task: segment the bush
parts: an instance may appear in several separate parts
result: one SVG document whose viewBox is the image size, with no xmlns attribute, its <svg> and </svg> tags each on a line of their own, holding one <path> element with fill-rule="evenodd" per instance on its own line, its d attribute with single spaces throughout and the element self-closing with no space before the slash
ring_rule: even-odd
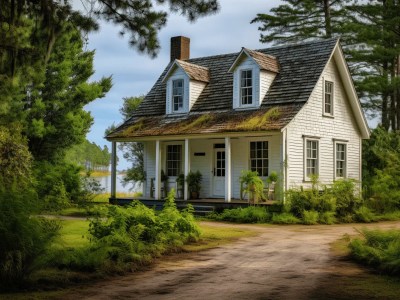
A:
<svg viewBox="0 0 400 300">
<path fill-rule="evenodd" d="M 303 217 L 302 215 L 303 224 L 310 225 L 314 225 L 318 223 L 318 219 L 319 215 L 317 211 L 312 210 L 308 211 L 304 210 L 306 211 L 303 211 Z"/>
<path fill-rule="evenodd" d="M 275 214 L 275 212 L 272 216 L 271 222 L 274 224 L 297 224 L 301 223 L 300 219 L 299 219 L 292 214 L 290 213 L 285 213 Z"/>
<path fill-rule="evenodd" d="M 354 239 L 350 242 L 349 247 L 353 258 L 358 261 L 373 267 L 388 274 L 393 274 L 400 275 L 400 230 L 391 230 L 387 231 L 373 230 L 366 230 L 366 229 L 361 232 L 364 237 Z"/>
<path fill-rule="evenodd" d="M 225 209 L 221 214 L 214 214 L 207 217 L 217 220 L 239 223 L 267 223 L 270 219 L 270 215 L 266 208 L 264 207 L 252 206 L 244 208 L 229 209 Z"/>
<path fill-rule="evenodd" d="M 376 216 L 375 215 L 369 208 L 365 206 L 361 206 L 360 208 L 355 211 L 355 219 L 357 222 L 361 222 L 368 223 L 373 222 L 376 220 Z"/>
<path fill-rule="evenodd" d="M 90 246 L 72 251 L 60 250 L 53 253 L 52 262 L 59 261 L 58 267 L 87 271 L 99 271 L 107 273 L 120 273 L 131 270 L 144 263 L 148 263 L 154 257 L 158 256 L 167 251 L 177 249 L 185 243 L 195 240 L 199 237 L 200 232 L 192 213 L 193 208 L 189 207 L 180 213 L 177 209 L 174 200 L 175 191 L 171 189 L 163 210 L 157 214 L 154 209 L 150 209 L 137 201 L 127 207 L 109 206 L 105 212 L 100 212 L 90 221 L 89 232 L 92 236 Z M 62 259 L 56 260 L 57 256 Z"/>
<path fill-rule="evenodd" d="M 332 224 L 336 223 L 335 212 L 330 211 L 326 211 L 319 214 L 318 222 L 322 224 L 332 225 Z"/>
<path fill-rule="evenodd" d="M 10 289 L 20 284 L 34 271 L 40 267 L 39 263 L 42 257 L 45 256 L 47 249 L 57 234 L 60 227 L 59 223 L 54 220 L 39 218 L 34 216 L 37 206 L 37 198 L 35 193 L 26 188 L 19 190 L 15 185 L 6 189 L 0 188 L 0 289 Z"/>
</svg>

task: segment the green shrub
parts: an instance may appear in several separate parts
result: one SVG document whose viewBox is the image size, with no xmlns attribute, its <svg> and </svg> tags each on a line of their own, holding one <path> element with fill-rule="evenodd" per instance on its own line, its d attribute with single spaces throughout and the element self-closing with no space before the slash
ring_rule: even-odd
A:
<svg viewBox="0 0 400 300">
<path fill-rule="evenodd" d="M 355 211 L 362 203 L 356 192 L 356 188 L 355 181 L 350 179 L 342 179 L 334 182 L 331 189 L 331 194 L 335 197 L 336 201 L 336 216 L 340 218 L 345 216 L 349 214 L 353 214 Z"/>
<path fill-rule="evenodd" d="M 11 186 L 6 189 L 0 188 L 0 289 L 10 289 L 22 284 L 25 279 L 34 271 L 40 267 L 39 263 L 42 257 L 46 255 L 46 251 L 57 234 L 60 227 L 59 223 L 54 220 L 51 220 L 35 217 L 34 214 L 37 210 L 37 201 L 36 194 L 27 188 L 20 190 L 15 186 Z"/>
<path fill-rule="evenodd" d="M 318 222 L 322 224 L 325 224 L 330 225 L 336 223 L 335 212 L 330 211 L 326 211 L 326 212 L 319 213 Z"/>
<path fill-rule="evenodd" d="M 278 214 L 274 213 L 272 216 L 271 222 L 274 224 L 297 224 L 301 223 L 300 219 L 299 219 L 292 214 L 290 213 L 282 213 Z"/>
<path fill-rule="evenodd" d="M 352 257 L 358 261 L 373 267 L 388 274 L 393 274 L 400 275 L 400 230 L 391 230 L 387 231 L 373 230 L 365 230 L 362 231 L 363 237 L 354 239 L 350 242 L 349 246 Z"/>
<path fill-rule="evenodd" d="M 376 216 L 375 215 L 369 208 L 365 206 L 362 206 L 355 211 L 355 215 L 354 217 L 357 222 L 361 222 L 368 223 L 373 222 L 376 220 Z"/>
<path fill-rule="evenodd" d="M 312 210 L 308 211 L 304 210 L 303 212 L 302 221 L 303 219 L 303 224 L 310 225 L 314 225 L 318 223 L 318 219 L 319 215 L 317 211 Z"/>
<path fill-rule="evenodd" d="M 224 221 L 239 223 L 267 223 L 270 219 L 270 215 L 265 207 L 257 206 L 250 206 L 242 209 L 241 207 L 234 209 L 226 209 L 220 214 L 216 214 L 209 216 L 217 220 Z"/>
</svg>

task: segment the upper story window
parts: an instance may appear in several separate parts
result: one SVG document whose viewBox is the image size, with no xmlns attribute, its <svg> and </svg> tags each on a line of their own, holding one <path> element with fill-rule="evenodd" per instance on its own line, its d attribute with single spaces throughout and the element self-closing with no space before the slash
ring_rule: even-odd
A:
<svg viewBox="0 0 400 300">
<path fill-rule="evenodd" d="M 183 110 L 184 89 L 184 80 L 182 79 L 177 79 L 172 81 L 172 111 L 175 112 L 179 112 Z"/>
<path fill-rule="evenodd" d="M 257 171 L 258 175 L 261 176 L 268 176 L 268 142 L 266 141 L 257 141 L 253 142 L 250 142 L 250 165 L 251 171 Z"/>
<path fill-rule="evenodd" d="M 333 82 L 329 81 L 325 81 L 324 92 L 324 114 L 327 115 L 333 116 L 333 110 L 334 92 L 334 86 Z"/>
<path fill-rule="evenodd" d="M 251 105 L 253 104 L 253 75 L 252 70 L 242 70 L 240 73 L 240 94 L 241 104 L 242 106 Z"/>
</svg>

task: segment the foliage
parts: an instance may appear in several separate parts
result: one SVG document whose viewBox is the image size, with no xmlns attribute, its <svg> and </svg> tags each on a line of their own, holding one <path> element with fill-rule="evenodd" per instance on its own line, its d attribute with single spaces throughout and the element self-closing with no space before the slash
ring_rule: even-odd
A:
<svg viewBox="0 0 400 300">
<path fill-rule="evenodd" d="M 8 188 L 0 187 L 0 289 L 10 289 L 22 284 L 24 279 L 40 266 L 38 262 L 42 256 L 44 256 L 48 247 L 55 237 L 60 227 L 58 222 L 33 216 L 32 213 L 37 211 L 37 197 L 31 189 L 25 188 L 21 189 L 15 184 Z"/>
<path fill-rule="evenodd" d="M 206 217 L 221 221 L 225 221 L 237 223 L 265 223 L 269 221 L 271 216 L 267 209 L 264 207 L 254 206 L 250 206 L 242 209 L 241 207 L 234 209 L 225 209 L 221 214 L 213 213 Z"/>
<path fill-rule="evenodd" d="M 320 224 L 324 224 L 331 225 L 335 223 L 336 223 L 336 221 L 335 212 L 331 211 L 328 211 L 324 212 L 320 212 L 319 214 L 318 221 Z"/>
<path fill-rule="evenodd" d="M 290 213 L 284 212 L 282 213 L 274 213 L 272 216 L 271 223 L 276 224 L 297 224 L 301 223 L 301 220 L 296 217 L 292 214 Z"/>
<path fill-rule="evenodd" d="M 352 257 L 358 261 L 373 267 L 380 271 L 384 272 L 386 274 L 400 275 L 400 230 L 391 230 L 385 231 L 364 229 L 361 233 L 363 238 L 357 238 L 352 240 L 349 245 Z"/>
<path fill-rule="evenodd" d="M 278 181 L 278 176 L 277 172 L 273 171 L 269 174 L 269 175 L 267 179 L 268 184 L 269 183 L 276 182 Z"/>
<path fill-rule="evenodd" d="M 66 153 L 65 160 L 68 163 L 76 164 L 85 167 L 86 171 L 99 170 L 108 170 L 111 158 L 111 155 L 107 146 L 106 145 L 102 148 L 93 142 L 91 143 L 86 138 L 83 143 L 75 145 L 69 149 Z"/>
<path fill-rule="evenodd" d="M 188 184 L 188 188 L 190 192 L 195 192 L 199 193 L 201 188 L 202 176 L 202 174 L 198 171 L 194 172 L 190 171 L 186 177 L 186 181 Z"/>
<path fill-rule="evenodd" d="M 92 271 L 100 269 L 106 272 L 121 272 L 129 270 L 139 264 L 150 261 L 152 257 L 156 257 L 165 252 L 180 247 L 185 243 L 197 239 L 199 235 L 199 229 L 192 214 L 192 207 L 180 212 L 176 208 L 173 195 L 176 192 L 172 190 L 168 196 L 163 210 L 158 214 L 152 209 L 148 208 L 139 202 L 135 202 L 126 208 L 115 206 L 108 206 L 106 213 L 100 213 L 91 220 L 89 227 L 89 231 L 92 237 L 90 246 L 79 250 L 67 256 L 63 251 L 53 254 L 62 258 L 59 264 L 69 268 Z"/>
<path fill-rule="evenodd" d="M 303 212 L 302 221 L 303 219 L 303 224 L 310 225 L 314 225 L 318 223 L 319 217 L 319 213 L 316 211 L 312 210 L 306 211 L 308 210 L 304 210 Z"/>
<path fill-rule="evenodd" d="M 369 208 L 365 206 L 362 206 L 355 210 L 355 215 L 354 217 L 357 222 L 361 222 L 368 223 L 372 222 L 376 220 L 376 216 L 375 215 Z"/>
<path fill-rule="evenodd" d="M 250 199 L 253 201 L 260 198 L 264 198 L 264 183 L 260 177 L 258 175 L 257 171 L 243 170 L 242 169 L 241 175 L 239 178 L 241 189 L 240 193 L 241 195 L 241 199 L 243 199 L 244 198 L 246 194 L 248 194 Z"/>
<path fill-rule="evenodd" d="M 32 156 L 29 152 L 26 139 L 21 135 L 20 128 L 12 126 L 10 126 L 10 129 L 0 126 L 0 182 L 5 185 L 8 186 L 14 182 L 18 182 L 20 186 L 27 184 L 30 182 Z"/>
<path fill-rule="evenodd" d="M 368 200 L 368 204 L 378 212 L 389 212 L 400 208 L 400 134 L 397 132 L 386 132 L 383 127 L 378 127 L 372 132 L 371 139 L 364 142 L 363 161 L 363 173 L 364 195 Z"/>
</svg>

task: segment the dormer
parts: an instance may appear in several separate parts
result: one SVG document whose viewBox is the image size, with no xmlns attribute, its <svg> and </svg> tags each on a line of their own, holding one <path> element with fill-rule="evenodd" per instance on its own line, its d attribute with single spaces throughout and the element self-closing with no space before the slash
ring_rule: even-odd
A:
<svg viewBox="0 0 400 300">
<path fill-rule="evenodd" d="M 233 73 L 233 109 L 251 109 L 258 108 L 261 104 L 267 92 L 276 76 L 279 72 L 279 64 L 277 59 L 273 56 L 245 48 L 243 48 L 228 71 Z"/>
<path fill-rule="evenodd" d="M 189 46 L 190 40 L 185 37 L 173 37 L 171 40 L 171 58 L 173 62 L 167 72 L 163 80 L 166 85 L 166 114 L 175 114 L 188 113 L 209 81 L 210 76 L 208 68 L 203 67 L 183 60 L 189 59 Z"/>
</svg>

